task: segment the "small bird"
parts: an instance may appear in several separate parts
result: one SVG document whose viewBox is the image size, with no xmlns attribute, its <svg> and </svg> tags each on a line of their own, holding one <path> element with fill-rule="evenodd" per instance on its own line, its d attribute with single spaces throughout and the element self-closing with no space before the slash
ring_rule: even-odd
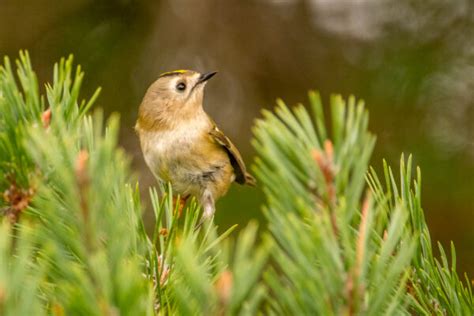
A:
<svg viewBox="0 0 474 316">
<path fill-rule="evenodd" d="M 189 70 L 177 70 L 164 73 L 149 87 L 139 108 L 138 119 L 135 128 L 139 136 L 141 147 L 146 163 L 154 175 L 161 181 L 171 183 L 174 192 L 180 195 L 184 203 L 189 196 L 195 196 L 203 208 L 203 215 L 201 222 L 206 219 L 212 217 L 215 212 L 215 203 L 217 199 L 226 194 L 232 182 L 255 186 L 255 179 L 246 171 L 246 167 L 238 150 L 203 109 L 204 88 L 207 82 L 217 72 L 201 73 Z"/>
</svg>

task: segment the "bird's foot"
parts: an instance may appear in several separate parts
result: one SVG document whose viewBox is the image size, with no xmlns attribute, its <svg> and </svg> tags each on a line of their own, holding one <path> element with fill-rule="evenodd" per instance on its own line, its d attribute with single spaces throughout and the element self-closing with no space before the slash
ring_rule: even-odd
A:
<svg viewBox="0 0 474 316">
<path fill-rule="evenodd" d="M 203 213 L 199 222 L 195 227 L 196 231 L 199 227 L 201 227 L 204 222 L 209 219 L 212 220 L 213 217 L 215 212 L 215 207 L 214 200 L 212 196 L 208 190 L 206 190 L 203 195 L 202 204 L 203 209 Z"/>
</svg>

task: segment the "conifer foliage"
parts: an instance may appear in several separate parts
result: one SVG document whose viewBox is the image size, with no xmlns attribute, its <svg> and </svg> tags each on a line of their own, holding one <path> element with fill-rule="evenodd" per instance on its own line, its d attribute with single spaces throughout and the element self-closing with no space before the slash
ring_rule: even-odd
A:
<svg viewBox="0 0 474 316">
<path fill-rule="evenodd" d="M 419 168 L 413 183 L 411 158 L 401 160 L 399 181 L 385 162 L 381 178 L 368 165 L 376 138 L 367 131 L 368 115 L 362 102 L 350 97 L 346 102 L 339 96 L 332 97 L 328 116 L 316 92 L 309 92 L 309 108 L 299 105 L 290 109 L 280 99 L 274 111 L 265 111 L 255 125 L 253 144 L 257 153 L 254 171 L 266 196 L 263 210 L 269 225 L 259 229 L 253 222 L 236 234 L 233 227 L 220 234 L 212 221 L 198 227 L 201 209 L 193 200 L 181 211 L 168 184 L 160 184 L 150 192 L 155 221 L 153 231 L 147 233 L 142 218 L 141 196 L 131 174 L 128 156 L 117 144 L 119 121 L 116 114 L 105 120 L 100 110 L 90 111 L 100 90 L 84 101 L 79 97 L 83 74 L 80 67 L 74 67 L 71 56 L 55 65 L 52 81 L 42 94 L 27 53 L 22 52 L 14 65 L 6 57 L 0 72 L 0 315 L 253 315 L 257 314 L 282 315 L 473 315 L 474 301 L 469 279 L 457 276 L 454 246 L 450 250 L 450 263 L 442 247 L 440 259 L 434 257 L 430 237 L 421 206 L 421 178 Z"/>
</svg>

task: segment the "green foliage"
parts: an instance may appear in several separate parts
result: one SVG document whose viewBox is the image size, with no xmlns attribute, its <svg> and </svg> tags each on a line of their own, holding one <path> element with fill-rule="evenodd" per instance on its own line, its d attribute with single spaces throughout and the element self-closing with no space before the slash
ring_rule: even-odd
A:
<svg viewBox="0 0 474 316">
<path fill-rule="evenodd" d="M 259 155 L 256 165 L 256 171 L 267 195 L 268 205 L 265 211 L 269 224 L 269 229 L 279 246 L 272 252 L 277 268 L 268 272 L 266 278 L 277 298 L 271 302 L 271 309 L 275 314 L 308 315 L 335 315 L 344 314 L 387 315 L 405 312 L 406 299 L 404 292 L 408 267 L 413 256 L 416 237 L 403 229 L 409 219 L 402 205 L 394 205 L 392 220 L 380 222 L 382 204 L 367 195 L 361 207 L 359 203 L 365 185 L 364 176 L 374 143 L 374 137 L 367 132 L 367 114 L 361 102 L 356 105 L 354 98 L 350 98 L 347 106 L 340 97 L 333 97 L 331 105 L 334 146 L 327 136 L 319 96 L 311 91 L 310 97 L 313 113 L 313 121 L 301 104 L 292 112 L 280 101 L 275 113 L 264 112 L 264 120 L 257 122 L 255 146 Z"/>
<path fill-rule="evenodd" d="M 17 61 L 17 71 L 19 86 L 13 72 L 9 58 L 5 57 L 4 67 L 0 68 L 0 140 L 0 188 L 3 193 L 13 182 L 23 188 L 28 187 L 29 176 L 34 168 L 34 164 L 26 155 L 21 141 L 25 136 L 25 127 L 29 124 L 40 124 L 41 114 L 45 107 L 44 101 L 39 95 L 39 89 L 36 77 L 28 60 L 28 55 L 24 53 L 20 53 L 20 61 Z"/>
<path fill-rule="evenodd" d="M 42 271 L 33 266 L 33 253 L 31 250 L 31 244 L 26 236 L 29 232 L 26 229 L 15 241 L 11 233 L 10 225 L 6 221 L 0 224 L 0 311 L 1 315 L 43 315 L 44 311 L 41 306 L 39 294 L 39 283 L 42 275 Z M 13 250 L 14 246 L 17 249 Z"/>
<path fill-rule="evenodd" d="M 263 297 L 263 286 L 253 286 L 259 278 L 268 254 L 268 242 L 255 249 L 256 227 L 252 226 L 242 232 L 235 246 L 225 239 L 232 229 L 219 236 L 214 225 L 210 224 L 201 229 L 195 229 L 201 211 L 194 201 L 183 210 L 188 216 L 177 217 L 179 204 L 174 205 L 171 188 L 161 187 L 163 195 L 160 199 L 155 190 L 151 192 L 156 221 L 153 235 L 149 238 L 145 232 L 138 189 L 132 189 L 128 159 L 117 145 L 118 119 L 114 115 L 104 127 L 102 114 L 98 112 L 91 116 L 87 112 L 96 96 L 88 102 L 77 102 L 82 76 L 79 68 L 72 80 L 72 58 L 60 62 L 55 68 L 53 85 L 46 85 L 48 110 L 38 93 L 38 86 L 27 55 L 22 53 L 18 66 L 22 88 L 17 86 L 8 59 L 1 71 L 1 111 L 2 168 L 5 214 L 1 237 L 2 279 L 0 285 L 0 313 L 9 315 L 42 313 L 92 315 L 110 314 L 137 315 L 216 312 L 249 314 L 256 310 Z M 26 288 L 24 280 L 32 280 Z M 221 289 L 226 289 L 226 296 L 222 296 Z"/>
<path fill-rule="evenodd" d="M 0 69 L 0 191 L 0 207 L 4 215 L 0 227 L 0 314 L 5 315 L 196 315 L 315 314 L 320 315 L 473 314 L 472 288 L 460 281 L 455 269 L 456 261 L 453 246 L 450 265 L 442 248 L 439 261 L 433 256 L 430 238 L 421 207 L 420 174 L 411 185 L 411 160 L 402 160 L 399 187 L 389 166 L 384 165 L 384 187 L 373 169 L 367 174 L 369 160 L 376 138 L 367 131 L 368 115 L 362 103 L 351 97 L 347 103 L 337 95 L 331 99 L 330 124 L 326 123 L 320 98 L 314 91 L 309 94 L 311 113 L 300 105 L 291 110 L 280 100 L 274 112 L 265 111 L 256 124 L 254 144 L 258 154 L 254 169 L 267 200 L 264 210 L 269 226 L 259 231 L 253 222 L 236 235 L 233 226 L 220 235 L 212 221 L 199 226 L 201 209 L 194 199 L 182 207 L 168 185 L 161 184 L 150 192 L 155 219 L 153 231 L 147 235 L 142 217 L 141 195 L 132 177 L 127 156 L 117 145 L 119 122 L 114 115 L 105 124 L 101 112 L 88 113 L 99 92 L 88 101 L 78 102 L 83 75 L 79 67 L 74 70 L 71 57 L 55 65 L 53 82 L 46 85 L 46 95 L 42 96 L 27 54 L 21 52 L 16 76 L 8 59 Z"/>
<path fill-rule="evenodd" d="M 261 285 L 255 285 L 260 275 L 268 254 L 269 245 L 268 241 L 256 247 L 256 225 L 250 225 L 240 233 L 235 243 L 227 238 L 236 226 L 232 227 L 221 235 L 217 235 L 217 227 L 211 223 L 206 223 L 201 229 L 196 229 L 201 212 L 198 206 L 194 200 L 185 208 L 186 216 L 180 217 L 175 216 L 179 211 L 179 204 L 173 205 L 171 187 L 161 187 L 161 192 L 166 192 L 165 196 L 160 200 L 155 189 L 151 193 L 156 222 L 148 258 L 149 262 L 147 272 L 149 279 L 153 280 L 155 291 L 155 307 L 157 311 L 164 311 L 168 314 L 194 315 L 199 314 L 205 315 L 212 314 L 252 315 L 263 298 L 265 288 Z"/>
<path fill-rule="evenodd" d="M 421 172 L 417 167 L 416 178 L 411 184 L 412 168 L 412 160 L 410 156 L 406 163 L 403 154 L 400 163 L 400 182 L 398 186 L 392 170 L 384 160 L 384 172 L 385 190 L 374 169 L 368 174 L 368 183 L 378 199 L 387 201 L 385 207 L 385 213 L 389 216 L 391 207 L 396 203 L 402 203 L 405 207 L 407 214 L 410 218 L 409 225 L 410 229 L 418 234 L 417 245 L 417 251 L 412 263 L 412 271 L 409 283 L 409 291 L 413 313 L 424 315 L 474 315 L 474 299 L 469 278 L 465 275 L 465 284 L 460 280 L 456 270 L 456 255 L 454 246 L 451 242 L 451 265 L 445 251 L 438 242 L 440 256 L 439 260 L 434 257 L 431 243 L 431 239 L 421 205 Z"/>
<path fill-rule="evenodd" d="M 47 130 L 42 127 L 32 127 L 26 146 L 39 169 L 43 171 L 44 179 L 38 189 L 30 212 L 36 216 L 41 224 L 35 228 L 35 239 L 38 243 L 38 262 L 47 272 L 46 286 L 44 291 L 49 299 L 69 313 L 108 314 L 118 308 L 124 315 L 151 314 L 151 285 L 143 276 L 141 267 L 145 248 L 141 246 L 137 226 L 129 224 L 139 222 L 140 212 L 127 206 L 132 197 L 127 187 L 127 164 L 121 151 L 116 149 L 118 122 L 113 117 L 107 127 L 106 132 L 102 133 L 101 116 L 96 114 L 93 118 L 87 117 L 75 128 L 69 126 L 53 115 L 55 123 Z"/>
<path fill-rule="evenodd" d="M 51 118 L 54 115 L 53 126 L 57 123 L 65 124 L 73 130 L 98 96 L 100 90 L 99 88 L 89 101 L 78 102 L 78 98 L 83 76 L 80 67 L 76 68 L 75 75 L 73 75 L 72 56 L 67 59 L 63 59 L 54 66 L 54 72 L 53 85 L 46 85 L 46 97 L 48 101 L 46 106 L 44 97 L 40 95 L 37 79 L 32 69 L 27 53 L 20 52 L 20 59 L 16 61 L 17 71 L 17 76 L 15 77 L 9 58 L 5 57 L 4 66 L 0 68 L 0 190 L 7 193 L 7 198 L 0 202 L 0 207 L 11 217 L 17 217 L 21 206 L 17 203 L 29 200 L 34 193 L 37 184 L 33 179 L 36 175 L 37 167 L 28 154 L 24 145 L 23 141 L 28 138 L 27 129 L 31 126 L 49 126 Z"/>
</svg>

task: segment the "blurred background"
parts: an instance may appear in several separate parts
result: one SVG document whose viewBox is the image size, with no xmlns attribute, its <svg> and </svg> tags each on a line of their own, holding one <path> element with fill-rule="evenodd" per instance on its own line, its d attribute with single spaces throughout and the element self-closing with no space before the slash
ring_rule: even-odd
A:
<svg viewBox="0 0 474 316">
<path fill-rule="evenodd" d="M 143 162 L 137 138 L 133 131 L 137 108 L 146 89 L 162 72 L 175 69 L 216 70 L 220 73 L 208 84 L 205 107 L 242 152 L 248 164 L 252 163 L 251 126 L 261 109 L 273 107 L 276 97 L 282 97 L 288 104 L 305 103 L 308 88 L 320 90 L 326 104 L 331 93 L 352 94 L 365 100 L 371 116 L 370 130 L 379 136 L 371 164 L 380 171 L 383 157 L 396 166 L 401 153 L 412 153 L 416 164 L 421 166 L 423 177 L 423 204 L 433 239 L 447 246 L 452 239 L 458 250 L 458 269 L 474 275 L 474 3 L 468 0 L 436 1 L 401 0 L 205 0 L 198 1 L 184 0 L 75 0 L 63 1 L 41 0 L 0 0 L 0 54 L 16 58 L 19 49 L 28 49 L 41 83 L 51 80 L 53 63 L 72 53 L 86 73 L 82 97 L 89 97 L 98 85 L 104 89 L 96 105 L 105 109 L 106 113 L 120 112 L 122 119 L 121 143 L 133 159 L 133 165 L 144 192 L 155 182 Z M 258 190 L 235 185 L 227 196 L 218 203 L 216 220 L 223 229 L 234 223 L 244 223 L 253 218 L 261 219 L 262 194 Z"/>
</svg>

